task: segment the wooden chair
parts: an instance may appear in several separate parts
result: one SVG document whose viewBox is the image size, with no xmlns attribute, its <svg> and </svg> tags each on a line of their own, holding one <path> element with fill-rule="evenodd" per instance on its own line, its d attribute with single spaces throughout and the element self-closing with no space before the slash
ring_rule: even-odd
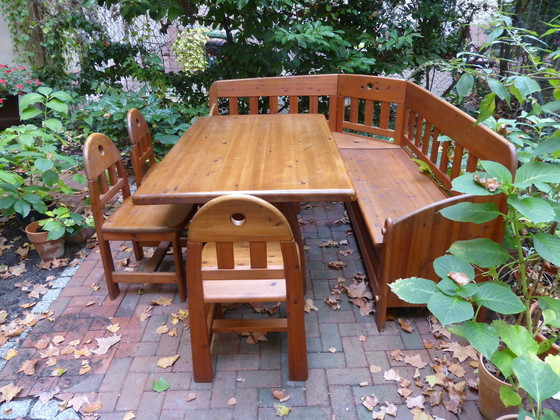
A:
<svg viewBox="0 0 560 420">
<path fill-rule="evenodd" d="M 119 293 L 118 283 L 177 283 L 181 300 L 186 301 L 185 272 L 183 262 L 180 235 L 192 210 L 192 205 L 133 205 L 126 173 L 119 151 L 111 140 L 103 134 L 95 133 L 89 136 L 84 145 L 84 163 L 93 213 L 108 291 L 111 299 L 115 299 Z M 143 260 L 143 251 L 140 243 L 155 243 L 159 245 L 153 257 L 140 266 L 136 272 L 116 271 L 110 247 L 110 241 L 132 241 L 136 260 Z M 175 272 L 157 271 L 170 246 L 173 248 Z M 122 193 L 123 203 L 106 219 L 103 213 L 104 206 L 118 197 L 118 193 Z"/>
<path fill-rule="evenodd" d="M 149 127 L 141 112 L 134 108 L 128 111 L 127 116 L 127 128 L 131 146 L 131 151 L 130 155 L 135 177 L 136 187 L 140 186 L 143 178 L 157 165 L 154 154 L 152 143 L 153 142 Z"/>
<path fill-rule="evenodd" d="M 308 376 L 304 314 L 304 298 L 301 284 L 305 278 L 300 268 L 298 247 L 288 221 L 278 209 L 264 200 L 249 195 L 228 195 L 213 199 L 203 206 L 192 219 L 189 230 L 187 249 L 187 267 L 191 340 L 194 382 L 211 382 L 213 378 L 211 347 L 213 332 L 288 332 L 289 380 L 306 380 Z M 235 302 L 273 302 L 286 301 L 286 317 L 261 319 L 222 319 L 221 304 Z"/>
</svg>

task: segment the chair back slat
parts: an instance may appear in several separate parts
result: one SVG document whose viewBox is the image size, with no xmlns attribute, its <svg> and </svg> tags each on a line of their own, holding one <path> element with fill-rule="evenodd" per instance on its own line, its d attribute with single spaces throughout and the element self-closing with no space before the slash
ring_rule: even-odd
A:
<svg viewBox="0 0 560 420">
<path fill-rule="evenodd" d="M 134 108 L 127 113 L 127 125 L 128 133 L 131 145 L 131 151 L 130 155 L 137 186 L 141 185 L 143 176 L 146 169 L 155 164 L 155 157 L 153 147 L 153 141 L 148 124 L 141 112 Z"/>
<path fill-rule="evenodd" d="M 231 269 L 235 267 L 234 248 L 232 242 L 216 242 L 216 251 L 217 265 L 219 269 Z"/>
</svg>

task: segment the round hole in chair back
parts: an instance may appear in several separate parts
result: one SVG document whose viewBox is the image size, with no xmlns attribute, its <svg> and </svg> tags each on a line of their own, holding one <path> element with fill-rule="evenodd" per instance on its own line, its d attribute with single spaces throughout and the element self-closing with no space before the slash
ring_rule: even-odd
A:
<svg viewBox="0 0 560 420">
<path fill-rule="evenodd" d="M 239 213 L 235 213 L 230 216 L 230 220 L 233 225 L 237 226 L 241 226 L 246 222 L 246 218 L 244 214 Z"/>
<path fill-rule="evenodd" d="M 98 151 L 100 155 L 104 155 L 105 151 L 103 146 L 102 145 L 98 145 Z"/>
</svg>

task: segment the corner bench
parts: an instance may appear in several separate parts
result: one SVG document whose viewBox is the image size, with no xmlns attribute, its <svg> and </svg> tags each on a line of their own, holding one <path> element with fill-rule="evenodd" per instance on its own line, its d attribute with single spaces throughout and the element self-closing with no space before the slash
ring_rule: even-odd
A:
<svg viewBox="0 0 560 420">
<path fill-rule="evenodd" d="M 500 241 L 503 236 L 503 221 L 495 220 L 480 224 L 454 222 L 444 218 L 439 212 L 442 208 L 461 201 L 482 202 L 492 200 L 504 211 L 506 204 L 502 197 L 475 197 L 451 192 L 451 181 L 463 173 L 477 170 L 478 160 L 492 160 L 500 163 L 514 173 L 517 166 L 515 147 L 505 139 L 482 125 L 475 125 L 475 120 L 459 109 L 411 82 L 383 77 L 341 74 L 331 75 L 295 76 L 217 81 L 210 87 L 210 115 L 251 113 L 306 112 L 324 114 L 355 186 L 358 201 L 346 203 L 376 302 L 375 318 L 379 330 L 383 330 L 389 308 L 415 306 L 399 300 L 387 286 L 398 278 L 419 276 L 438 280 L 431 266 L 434 259 L 444 254 L 454 241 L 482 237 Z M 420 160 L 429 168 L 429 173 L 419 171 Z"/>
</svg>

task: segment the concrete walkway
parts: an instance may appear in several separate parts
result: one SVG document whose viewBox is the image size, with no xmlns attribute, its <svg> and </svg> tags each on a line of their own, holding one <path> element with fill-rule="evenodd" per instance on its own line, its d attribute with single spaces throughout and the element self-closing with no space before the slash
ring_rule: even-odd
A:
<svg viewBox="0 0 560 420">
<path fill-rule="evenodd" d="M 54 311 L 53 320 L 40 320 L 18 343 L 9 344 L 20 353 L 5 363 L 0 373 L 0 386 L 14 384 L 22 388 L 16 398 L 0 405 L 0 418 L 51 419 L 91 418 L 112 419 L 136 418 L 141 419 L 275 419 L 280 405 L 291 408 L 288 419 L 371 419 L 373 414 L 361 404 L 364 397 L 375 394 L 379 400 L 376 411 L 388 401 L 397 407 L 396 419 L 412 419 L 412 415 L 398 391 L 402 384 L 384 378 L 384 373 L 392 368 L 411 381 L 412 396 L 420 395 L 423 389 L 414 385 L 415 368 L 391 356 L 391 352 L 399 348 L 404 355 L 420 355 L 422 360 L 429 363 L 452 355 L 446 351 L 425 348 L 423 338 L 437 343 L 424 316 L 411 319 L 412 333 L 404 332 L 395 321 L 390 321 L 382 334 L 377 330 L 372 315 L 362 317 L 357 306 L 349 302 L 346 296 L 340 301 L 341 310 L 335 310 L 324 303 L 341 276 L 349 285 L 355 274 L 364 272 L 350 225 L 345 222 L 344 206 L 339 203 L 313 203 L 303 206 L 300 215 L 307 251 L 308 286 L 307 295 L 318 309 L 306 314 L 309 378 L 306 382 L 290 382 L 287 376 L 286 338 L 280 334 L 267 334 L 267 341 L 251 344 L 236 334 L 218 334 L 214 342 L 215 380 L 210 384 L 193 383 L 189 336 L 183 317 L 188 305 L 180 302 L 173 286 L 122 286 L 119 298 L 111 302 L 107 296 L 99 253 L 94 249 L 77 269 L 58 282 L 58 288 L 40 309 Z M 432 407 L 426 402 L 426 412 L 444 419 L 481 419 L 476 404 L 478 393 L 467 390 L 462 413 L 457 416 L 440 405 Z M 158 359 L 179 354 L 178 360 L 169 368 L 157 367 Z M 18 372 L 26 360 L 36 360 L 34 375 Z M 100 343 L 109 343 L 112 337 L 116 342 L 102 354 L 93 353 Z M 117 244 L 118 259 L 130 257 L 131 249 Z M 284 390 L 290 399 L 282 403 L 273 396 L 272 390 Z M 328 268 L 330 261 L 344 261 L 347 265 L 341 270 Z M 348 241 L 339 247 L 320 247 L 329 239 L 337 242 Z M 172 301 L 168 306 L 151 304 L 159 298 L 168 298 Z M 161 377 L 168 390 L 157 392 L 154 388 Z M 422 377 L 433 374 L 429 364 L 419 371 Z M 242 306 L 245 316 L 264 316 Z M 46 394 L 59 388 L 56 397 L 47 401 Z M 67 369 L 59 376 L 51 376 L 59 368 Z M 35 396 L 43 393 L 45 405 Z M 475 377 L 470 368 L 466 376 Z"/>
</svg>

